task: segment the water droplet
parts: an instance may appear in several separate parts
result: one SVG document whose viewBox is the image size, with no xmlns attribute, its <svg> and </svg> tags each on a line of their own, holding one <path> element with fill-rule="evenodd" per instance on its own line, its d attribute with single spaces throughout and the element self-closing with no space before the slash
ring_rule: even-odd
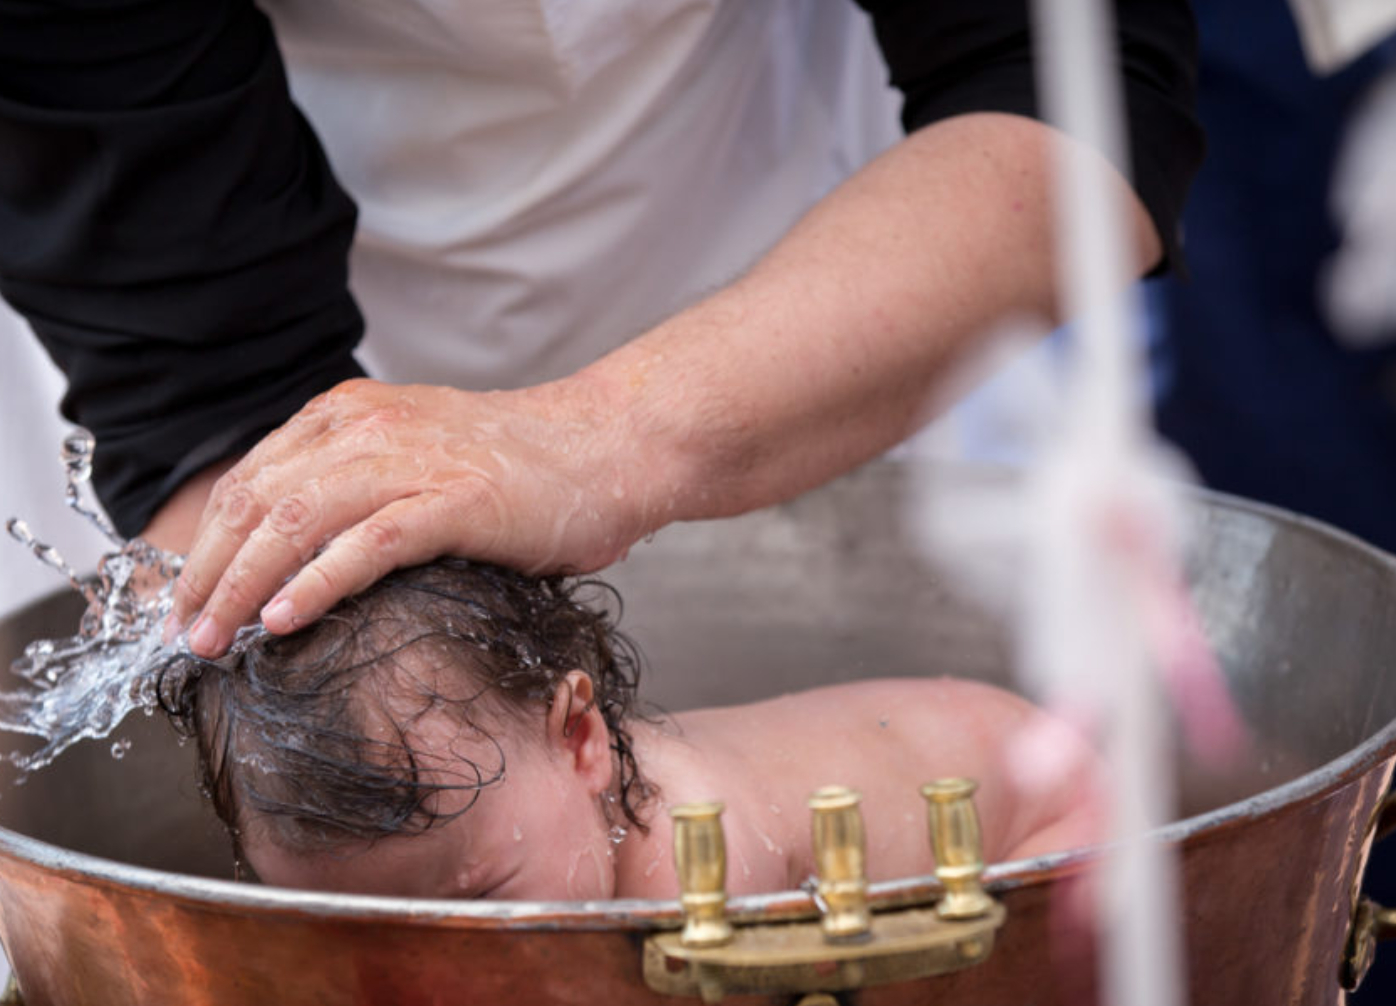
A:
<svg viewBox="0 0 1396 1006">
<path fill-rule="evenodd" d="M 624 841 L 628 832 L 626 828 L 619 825 L 613 825 L 608 831 L 608 839 L 612 845 L 618 845 Z"/>
<path fill-rule="evenodd" d="M 44 544 L 37 547 L 35 551 L 35 556 L 42 562 L 55 568 L 62 569 L 67 565 L 61 554 L 54 546 Z"/>
<path fill-rule="evenodd" d="M 111 747 L 111 754 L 112 758 L 119 760 L 123 758 L 130 749 L 132 745 L 131 739 L 122 739 L 113 743 Z"/>
<path fill-rule="evenodd" d="M 519 824 L 516 823 L 513 830 L 513 838 L 515 842 L 522 842 L 523 838 L 523 833 Z"/>
<path fill-rule="evenodd" d="M 72 432 L 63 439 L 61 447 L 61 458 L 65 464 L 79 463 L 91 457 L 94 447 L 94 438 L 87 430 L 77 429 Z"/>
</svg>

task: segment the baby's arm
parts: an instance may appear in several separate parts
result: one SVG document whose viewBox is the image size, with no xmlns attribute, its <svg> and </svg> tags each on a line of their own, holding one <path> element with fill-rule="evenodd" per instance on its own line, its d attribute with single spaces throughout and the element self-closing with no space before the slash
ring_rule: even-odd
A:
<svg viewBox="0 0 1396 1006">
<path fill-rule="evenodd" d="M 1003 858 L 1009 860 L 1028 858 L 1102 842 L 1106 831 L 1100 784 L 1103 765 L 1097 752 L 1070 721 L 1030 706 L 1027 713 L 1004 738 L 999 762 L 1015 804 L 1014 829 Z"/>
<path fill-rule="evenodd" d="M 1059 819 L 1035 831 L 1022 841 L 1008 849 L 1003 857 L 1004 861 L 1020 860 L 1092 845 L 1101 841 L 1104 831 L 1102 815 L 1094 800 L 1083 799 Z"/>
</svg>

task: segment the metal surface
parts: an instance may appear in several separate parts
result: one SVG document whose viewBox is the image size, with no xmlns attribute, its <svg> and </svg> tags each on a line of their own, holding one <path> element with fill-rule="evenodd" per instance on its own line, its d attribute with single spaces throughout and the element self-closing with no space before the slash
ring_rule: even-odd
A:
<svg viewBox="0 0 1396 1006">
<path fill-rule="evenodd" d="M 987 913 L 992 903 L 980 884 L 984 869 L 981 829 L 976 809 L 972 800 L 978 784 L 973 780 L 958 778 L 941 780 L 921 787 L 928 806 L 928 823 L 935 862 L 935 875 L 947 891 L 937 904 L 937 915 L 947 920 L 975 918 Z"/>
<path fill-rule="evenodd" d="M 822 913 L 821 926 L 825 939 L 831 942 L 860 940 L 870 932 L 871 922 L 867 901 L 866 838 L 860 805 L 861 795 L 845 786 L 822 787 L 809 798 L 808 805 L 811 815 L 812 844 L 817 871 L 816 902 Z"/>
<path fill-rule="evenodd" d="M 1341 963 L 1339 983 L 1344 990 L 1351 991 L 1358 989 L 1374 961 L 1378 943 L 1396 940 L 1396 909 L 1385 909 L 1367 897 L 1361 897 L 1358 902 Z"/>
<path fill-rule="evenodd" d="M 1396 941 L 1396 909 L 1383 907 L 1354 888 L 1352 918 L 1345 943 L 1340 969 L 1340 984 L 1343 989 L 1353 991 L 1360 987 L 1375 959 L 1378 943 Z M 1396 829 L 1396 792 L 1387 795 L 1373 815 L 1368 831 L 1378 842 L 1388 838 Z"/>
<path fill-rule="evenodd" d="M 14 975 L 10 975 L 5 984 L 4 990 L 0 994 L 0 1006 L 23 1006 L 24 1001 L 19 989 L 18 982 Z"/>
<path fill-rule="evenodd" d="M 680 901 L 684 916 L 684 926 L 680 937 L 684 946 L 699 948 L 725 945 L 733 939 L 733 929 L 726 917 L 726 846 L 720 818 L 724 805 L 715 802 L 685 804 L 672 808 L 674 856 L 680 889 Z"/>
<path fill-rule="evenodd" d="M 986 966 L 993 948 L 995 931 L 1005 923 L 1004 908 L 991 902 L 980 918 L 947 922 L 934 909 L 905 909 L 871 917 L 865 941 L 832 942 L 817 923 L 764 924 L 737 930 L 735 941 L 721 948 L 688 948 L 673 934 L 661 934 L 645 941 L 644 969 L 647 986 L 670 996 L 700 996 L 707 1004 L 744 994 L 764 994 L 787 1001 L 793 994 L 860 990 L 864 993 L 893 982 L 906 984 L 975 966 Z"/>
<path fill-rule="evenodd" d="M 660 1003 L 640 978 L 643 937 L 682 925 L 677 902 L 578 904 L 436 902 L 292 892 L 231 882 L 229 848 L 196 794 L 191 752 L 177 747 L 159 720 L 138 718 L 123 731 L 135 744 L 120 762 L 102 744 L 74 750 L 23 788 L 0 787 L 0 932 L 31 1006 L 176 1002 L 193 1006 L 412 1004 L 458 1001 Z M 1182 811 L 1159 838 L 1181 845 L 1191 1002 L 1205 1006 L 1245 1002 L 1332 1006 L 1360 868 L 1396 754 L 1396 680 L 1388 655 L 1396 652 L 1396 571 L 1390 558 L 1340 534 L 1271 509 L 1207 496 L 1195 508 L 1196 541 L 1190 574 L 1208 632 L 1257 745 L 1245 762 L 1221 774 L 1181 760 Z M 905 469 L 877 464 L 792 504 L 725 524 L 677 526 L 633 553 L 612 578 L 627 599 L 626 624 L 649 657 L 648 695 L 671 708 L 740 701 L 818 683 L 872 676 L 951 674 L 1007 682 L 1008 640 L 996 610 L 957 589 L 959 577 L 918 559 L 903 518 L 909 495 Z M 1092 942 L 1061 933 L 1062 900 L 1090 854 L 1081 852 L 988 867 L 984 884 L 1008 912 L 987 966 L 859 993 L 862 1006 L 931 1002 L 980 1006 L 1082 1006 L 1095 1000 Z M 70 631 L 74 610 L 60 601 L 0 621 L 0 656 L 11 657 L 33 636 Z M 729 918 L 765 922 L 814 918 L 808 895 L 788 893 L 732 901 Z M 940 887 L 930 876 L 871 886 L 873 909 L 931 904 Z M 970 493 L 992 502 L 1008 490 L 1002 478 L 943 471 L 932 479 L 929 496 Z M 1011 580 L 1019 567 L 1011 544 L 982 556 L 987 569 Z"/>
<path fill-rule="evenodd" d="M 934 909 L 898 909 L 873 917 L 867 904 L 866 845 L 859 793 L 843 786 L 824 786 L 808 798 L 817 875 L 815 903 L 822 914 L 819 923 L 754 924 L 735 930 L 727 924 L 720 939 L 705 938 L 714 922 L 711 899 L 701 901 L 690 911 L 690 886 L 709 896 L 725 859 L 717 817 L 721 806 L 711 804 L 675 809 L 675 822 L 691 826 L 700 823 L 718 836 L 696 843 L 687 835 L 676 831 L 675 850 L 680 873 L 706 882 L 691 885 L 682 881 L 686 928 L 682 934 L 662 933 L 644 941 L 644 978 L 650 988 L 672 996 L 699 996 L 709 1005 L 743 993 L 782 996 L 864 990 L 892 983 L 908 983 L 982 964 L 992 952 L 995 932 L 1005 923 L 1005 911 L 978 886 L 983 867 L 981 834 L 972 800 L 976 782 L 952 777 L 922 787 L 931 807 L 928 818 L 938 877 L 946 889 Z M 689 937 L 696 921 L 699 939 Z"/>
</svg>

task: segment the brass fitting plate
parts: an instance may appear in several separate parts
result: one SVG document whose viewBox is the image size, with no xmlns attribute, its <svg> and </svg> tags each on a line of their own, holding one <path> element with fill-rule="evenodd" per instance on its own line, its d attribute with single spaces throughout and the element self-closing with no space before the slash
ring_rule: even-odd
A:
<svg viewBox="0 0 1396 1006">
<path fill-rule="evenodd" d="M 676 996 L 701 996 L 705 1003 L 716 1003 L 726 995 L 834 992 L 912 980 L 955 971 L 983 962 L 993 949 L 994 935 L 1005 919 L 1004 908 L 995 901 L 982 917 L 947 922 L 932 908 L 906 910 L 873 915 L 871 934 L 858 942 L 832 943 L 826 940 L 818 922 L 761 925 L 737 928 L 733 940 L 724 946 L 701 948 L 683 946 L 679 933 L 670 932 L 649 937 L 644 946 L 643 967 L 646 983 L 653 991 Z"/>
</svg>

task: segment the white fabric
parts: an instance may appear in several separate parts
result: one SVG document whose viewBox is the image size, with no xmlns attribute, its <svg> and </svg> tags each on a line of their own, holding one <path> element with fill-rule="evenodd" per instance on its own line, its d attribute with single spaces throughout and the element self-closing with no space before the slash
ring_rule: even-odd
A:
<svg viewBox="0 0 1396 1006">
<path fill-rule="evenodd" d="M 269 6 L 290 65 L 293 94 L 318 129 L 339 177 L 361 206 L 352 284 L 369 321 L 363 358 L 377 377 L 478 388 L 509 387 L 562 376 L 603 354 L 742 270 L 836 183 L 898 137 L 897 102 L 865 17 L 848 0 L 551 0 L 280 0 Z"/>
</svg>

